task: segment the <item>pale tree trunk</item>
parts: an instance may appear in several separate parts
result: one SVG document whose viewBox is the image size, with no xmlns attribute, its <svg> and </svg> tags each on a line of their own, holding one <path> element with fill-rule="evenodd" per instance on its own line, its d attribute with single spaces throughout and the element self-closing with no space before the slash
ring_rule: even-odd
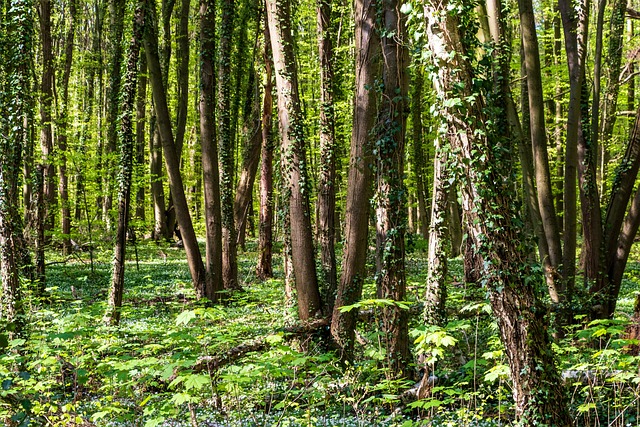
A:
<svg viewBox="0 0 640 427">
<path fill-rule="evenodd" d="M 219 298 L 219 292 L 223 289 L 222 266 L 222 234 L 218 161 L 215 133 L 215 79 L 214 68 L 215 46 L 215 0 L 200 0 L 200 124 L 204 197 L 204 210 L 206 233 L 206 265 L 208 288 L 212 288 L 210 298 L 213 302 Z"/>
<path fill-rule="evenodd" d="M 147 7 L 148 13 L 146 18 L 147 28 L 145 32 L 144 43 L 157 118 L 157 123 L 162 143 L 169 183 L 173 197 L 176 214 L 183 240 L 193 284 L 198 298 L 206 297 L 212 300 L 213 292 L 206 283 L 205 276 L 205 271 L 188 207 L 181 175 L 179 161 L 175 146 L 166 96 L 162 80 L 158 50 L 157 25 L 155 15 L 155 6 Z"/>
<path fill-rule="evenodd" d="M 322 295 L 325 312 L 332 313 L 337 287 L 337 274 L 335 250 L 336 175 L 336 164 L 337 148 L 335 140 L 335 120 L 333 94 L 333 66 L 334 56 L 331 35 L 331 0 L 317 0 L 317 21 L 318 43 L 320 62 L 320 156 L 318 194 L 318 234 L 320 246 L 322 273 Z"/>
<path fill-rule="evenodd" d="M 261 164 L 260 181 L 259 242 L 258 249 L 259 257 L 256 269 L 257 276 L 263 280 L 273 276 L 272 261 L 273 233 L 273 159 L 272 120 L 273 101 L 272 96 L 273 87 L 272 78 L 272 71 L 273 67 L 268 24 L 265 23 L 264 37 L 265 41 L 264 50 L 265 77 L 261 126 L 262 131 L 261 140 Z"/>
<path fill-rule="evenodd" d="M 450 148 L 448 143 L 443 147 L 442 138 L 437 138 L 436 143 L 434 161 L 433 186 L 431 214 L 431 221 L 429 230 L 428 263 L 424 310 L 424 320 L 427 325 L 443 325 L 446 318 L 445 308 L 446 296 L 446 284 L 447 264 L 446 241 L 447 235 L 446 218 L 448 185 L 448 176 L 447 161 L 448 157 L 447 153 Z"/>
<path fill-rule="evenodd" d="M 119 325 L 124 289 L 127 233 L 131 203 L 131 191 L 133 172 L 134 143 L 133 126 L 133 111 L 136 100 L 136 90 L 139 54 L 142 41 L 145 23 L 145 16 L 146 0 L 140 0 L 134 15 L 133 33 L 129 47 L 122 105 L 120 155 L 118 218 L 116 233 L 111 287 L 109 292 L 108 305 L 104 318 L 105 323 L 112 325 Z"/>
<path fill-rule="evenodd" d="M 350 358 L 353 352 L 357 314 L 354 310 L 341 312 L 340 307 L 354 304 L 361 299 L 362 288 L 366 275 L 366 257 L 368 245 L 368 229 L 373 176 L 370 165 L 373 161 L 372 143 L 370 135 L 374 126 L 377 112 L 377 97 L 374 91 L 370 90 L 379 75 L 381 48 L 377 31 L 374 27 L 376 20 L 375 2 L 371 0 L 357 0 L 355 4 L 355 52 L 356 56 L 355 69 L 355 89 L 353 123 L 345 216 L 344 249 L 342 275 L 340 280 L 332 317 L 331 333 L 334 343 L 341 352 L 341 357 Z"/>
<path fill-rule="evenodd" d="M 64 67 L 62 79 L 62 105 L 60 108 L 58 123 L 58 144 L 59 164 L 58 168 L 59 176 L 59 183 L 58 187 L 61 201 L 61 227 L 63 238 L 63 254 L 67 255 L 71 253 L 72 249 L 71 244 L 71 214 L 68 191 L 67 158 L 68 124 L 69 83 L 73 58 L 75 30 L 77 16 L 75 0 L 71 0 L 69 6 L 71 16 L 65 44 L 65 52 Z"/>
<path fill-rule="evenodd" d="M 291 28 L 290 5 L 289 0 L 267 0 L 267 13 L 276 74 L 276 85 L 278 92 L 278 112 L 282 145 L 282 155 L 286 162 L 283 175 L 288 191 L 287 199 L 290 221 L 291 257 L 297 293 L 299 318 L 305 321 L 318 315 L 322 309 L 316 273 L 312 231 L 310 222 L 311 214 L 309 203 L 310 184 L 308 179 L 303 122 L 298 86 L 297 69 L 295 61 Z"/>
<path fill-rule="evenodd" d="M 416 197 L 418 205 L 417 216 L 417 220 L 418 224 L 416 228 L 420 235 L 426 239 L 429 235 L 429 216 L 427 212 L 427 200 L 425 188 L 425 178 L 426 174 L 425 167 L 426 162 L 424 154 L 423 137 L 422 108 L 423 92 L 423 72 L 422 67 L 415 67 L 412 85 L 412 103 L 411 107 L 413 136 L 413 167 L 416 186 Z"/>
<path fill-rule="evenodd" d="M 536 423 L 559 426 L 571 426 L 572 422 L 566 405 L 562 383 L 556 370 L 544 316 L 539 314 L 545 311 L 536 291 L 536 285 L 527 280 L 528 272 L 523 271 L 528 253 L 522 244 L 524 236 L 519 216 L 510 197 L 514 178 L 514 158 L 506 111 L 508 92 L 508 47 L 511 43 L 504 39 L 504 22 L 501 16 L 502 5 L 494 1 L 491 9 L 495 15 L 492 25 L 496 27 L 497 42 L 494 38 L 494 86 L 488 99 L 485 93 L 473 93 L 472 79 L 478 78 L 467 58 L 471 56 L 464 45 L 476 36 L 464 33 L 458 10 L 448 11 L 448 2 L 429 2 L 425 6 L 427 36 L 437 74 L 434 78 L 434 86 L 441 102 L 461 99 L 463 104 L 440 109 L 447 124 L 452 143 L 462 169 L 463 209 L 468 220 L 469 235 L 483 261 L 482 275 L 497 322 L 508 362 L 513 386 L 512 390 L 517 418 L 529 425 Z"/>
</svg>

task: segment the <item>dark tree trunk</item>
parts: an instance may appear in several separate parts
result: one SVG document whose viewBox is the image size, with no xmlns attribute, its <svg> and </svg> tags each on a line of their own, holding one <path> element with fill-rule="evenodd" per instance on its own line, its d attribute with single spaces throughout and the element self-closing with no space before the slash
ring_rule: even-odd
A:
<svg viewBox="0 0 640 427">
<path fill-rule="evenodd" d="M 133 172 L 134 143 L 133 112 L 136 100 L 136 87 L 138 75 L 138 64 L 140 48 L 144 32 L 146 0 L 140 0 L 134 15 L 133 34 L 130 42 L 127 63 L 127 68 L 124 86 L 122 105 L 120 153 L 118 220 L 116 234 L 111 287 L 109 292 L 108 307 L 104 317 L 105 323 L 112 325 L 119 325 L 124 289 L 124 282 L 127 235 L 131 202 L 131 191 Z"/>
<path fill-rule="evenodd" d="M 215 79 L 214 68 L 215 46 L 215 0 L 200 0 L 200 50 L 200 126 L 202 150 L 202 162 L 204 193 L 204 209 L 206 232 L 206 264 L 208 288 L 211 294 L 206 296 L 215 302 L 219 297 L 219 293 L 223 288 L 222 265 L 222 234 L 219 179 L 217 148 L 215 142 Z"/>
<path fill-rule="evenodd" d="M 276 85 L 278 92 L 278 111 L 282 144 L 282 156 L 286 161 L 283 174 L 288 190 L 287 198 L 290 220 L 291 255 L 298 301 L 298 312 L 301 320 L 306 321 L 318 315 L 321 309 L 321 303 L 315 267 L 313 240 L 310 218 L 311 214 L 309 203 L 310 184 L 307 175 L 304 129 L 303 119 L 298 87 L 297 69 L 294 54 L 289 0 L 267 0 L 267 13 L 276 74 Z"/>
<path fill-rule="evenodd" d="M 258 277 L 264 280 L 273 276 L 272 261 L 273 233 L 273 155 L 272 126 L 273 96 L 272 70 L 273 66 L 268 23 L 265 25 L 264 35 L 265 43 L 264 49 L 265 77 L 265 82 L 261 123 L 262 132 L 261 139 L 261 168 L 260 181 L 259 244 L 258 248 L 259 256 L 256 272 Z"/>
<path fill-rule="evenodd" d="M 147 79 L 146 75 L 147 71 L 146 55 L 140 55 L 140 69 L 138 85 L 138 90 L 136 106 L 136 166 L 140 174 L 142 174 L 142 168 L 145 164 L 146 127 L 147 83 Z M 144 223 L 146 217 L 145 210 L 145 185 L 139 185 L 136 194 L 136 218 Z"/>
<path fill-rule="evenodd" d="M 220 25 L 220 42 L 218 48 L 218 75 L 217 98 L 218 108 L 217 112 L 218 138 L 218 146 L 220 159 L 220 187 L 222 222 L 223 256 L 223 282 L 225 289 L 239 289 L 238 276 L 236 230 L 234 222 L 234 177 L 235 167 L 234 163 L 235 143 L 231 126 L 231 60 L 232 40 L 235 11 L 235 0 L 222 0 L 222 13 Z"/>
<path fill-rule="evenodd" d="M 153 238 L 157 241 L 163 238 L 167 235 L 167 219 L 163 180 L 163 172 L 162 143 L 157 123 L 156 107 L 154 105 L 149 123 L 150 135 L 149 143 L 150 147 L 150 165 L 151 187 L 151 195 L 153 203 L 154 221 Z"/>
<path fill-rule="evenodd" d="M 176 66 L 177 82 L 177 102 L 176 125 L 176 132 L 175 141 L 177 153 L 181 154 L 183 150 L 188 112 L 189 96 L 189 64 L 190 60 L 189 37 L 189 15 L 191 0 L 181 0 L 178 30 L 176 43 L 177 47 L 176 54 L 177 68 Z"/>
<path fill-rule="evenodd" d="M 346 200 L 343 270 L 339 285 L 331 322 L 331 335 L 336 346 L 340 349 L 342 357 L 350 358 L 353 351 L 357 313 L 353 310 L 341 313 L 340 307 L 354 304 L 361 299 L 363 282 L 366 276 L 366 257 L 368 245 L 368 229 L 373 176 L 370 164 L 374 161 L 370 136 L 375 123 L 377 111 L 376 93 L 370 90 L 379 76 L 380 57 L 381 49 L 377 31 L 374 27 L 376 20 L 375 2 L 368 0 L 358 0 L 355 4 L 355 15 L 356 19 L 355 34 L 356 64 L 355 73 L 356 79 L 352 136 Z"/>
<path fill-rule="evenodd" d="M 179 161 L 174 141 L 170 117 L 163 83 L 158 50 L 157 25 L 155 15 L 155 6 L 147 7 L 148 14 L 145 20 L 147 24 L 147 31 L 145 31 L 144 43 L 157 118 L 157 123 L 162 143 L 169 183 L 173 197 L 176 214 L 182 237 L 193 284 L 198 298 L 207 297 L 211 299 L 213 291 L 206 286 L 205 271 L 187 203 L 182 180 Z"/>
<path fill-rule="evenodd" d="M 334 58 L 330 27 L 331 23 L 331 0 L 317 0 L 317 26 L 320 63 L 320 153 L 318 203 L 318 214 L 317 223 L 320 248 L 322 275 L 322 294 L 324 309 L 327 313 L 332 313 L 337 287 L 337 274 L 335 250 L 336 175 L 336 162 L 337 148 L 335 140 L 335 121 L 333 96 L 334 92 L 333 64 Z"/>
</svg>

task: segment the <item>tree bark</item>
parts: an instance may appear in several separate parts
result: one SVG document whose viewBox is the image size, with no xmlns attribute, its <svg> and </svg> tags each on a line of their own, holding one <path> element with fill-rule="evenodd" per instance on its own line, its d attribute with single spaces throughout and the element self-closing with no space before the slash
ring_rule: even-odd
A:
<svg viewBox="0 0 640 427">
<path fill-rule="evenodd" d="M 147 102 L 147 68 L 146 57 L 144 54 L 140 56 L 140 69 L 138 85 L 138 90 L 136 106 L 136 166 L 140 175 L 143 175 L 142 167 L 145 165 L 146 124 L 147 120 L 146 108 Z M 136 218 L 144 223 L 146 218 L 145 209 L 145 185 L 139 184 L 136 193 Z"/>
<path fill-rule="evenodd" d="M 318 191 L 318 234 L 320 246 L 322 277 L 322 294 L 324 309 L 327 313 L 332 313 L 337 287 L 337 272 L 335 250 L 336 175 L 336 164 L 337 148 L 335 138 L 335 130 L 333 66 L 334 57 L 330 26 L 332 9 L 331 0 L 317 0 L 317 21 L 318 43 L 320 62 L 320 163 Z"/>
<path fill-rule="evenodd" d="M 441 112 L 447 124 L 452 143 L 462 169 L 462 190 L 467 202 L 462 204 L 469 223 L 469 235 L 483 260 L 482 276 L 487 288 L 509 364 L 517 419 L 530 426 L 536 423 L 559 426 L 573 425 L 564 397 L 564 390 L 554 363 L 542 304 L 523 266 L 527 265 L 527 252 L 521 243 L 523 238 L 522 223 L 510 197 L 514 177 L 512 148 L 506 111 L 508 92 L 508 42 L 504 37 L 504 22 L 501 16 L 502 4 L 494 2 L 492 9 L 496 15 L 494 25 L 498 27 L 492 50 L 495 63 L 493 85 L 489 98 L 486 92 L 475 93 L 473 82 L 478 77 L 467 58 L 472 57 L 467 50 L 475 38 L 475 34 L 468 34 L 458 9 L 448 10 L 448 2 L 428 2 L 425 6 L 426 30 L 433 61 L 438 73 L 434 78 L 434 86 L 442 104 Z"/>
<path fill-rule="evenodd" d="M 198 298 L 206 297 L 211 299 L 213 292 L 206 283 L 205 276 L 205 271 L 184 192 L 184 188 L 180 171 L 180 166 L 175 146 L 166 96 L 162 80 L 158 50 L 157 24 L 155 6 L 147 7 L 147 31 L 145 31 L 144 43 L 157 118 L 157 123 L 162 143 L 169 183 L 173 197 L 176 214 L 183 240 L 193 284 Z"/>
<path fill-rule="evenodd" d="M 220 187 L 222 222 L 223 256 L 223 283 L 226 290 L 239 289 L 237 266 L 237 240 L 233 214 L 234 198 L 234 177 L 235 167 L 234 163 L 235 143 L 231 126 L 231 58 L 233 27 L 235 12 L 235 0 L 223 0 L 222 5 L 220 27 L 220 41 L 218 49 L 218 79 L 217 92 L 218 114 L 217 118 L 218 130 L 218 145 L 220 161 Z"/>
<path fill-rule="evenodd" d="M 375 91 L 371 90 L 379 74 L 381 48 L 378 34 L 375 28 L 376 19 L 375 2 L 371 0 L 357 0 L 355 4 L 355 52 L 356 58 L 355 67 L 355 93 L 351 147 L 346 200 L 343 267 L 332 317 L 331 330 L 332 339 L 344 358 L 351 358 L 353 351 L 357 313 L 353 310 L 341 313 L 340 307 L 354 304 L 361 298 L 363 282 L 366 276 L 366 257 L 368 245 L 368 229 L 373 176 L 371 168 L 373 161 L 373 149 L 370 137 L 374 125 L 377 112 L 377 101 Z"/>
<path fill-rule="evenodd" d="M 261 126 L 262 131 L 261 138 L 261 164 L 260 183 L 259 242 L 258 249 L 259 257 L 256 269 L 257 276 L 263 280 L 273 276 L 272 262 L 273 230 L 273 152 L 272 130 L 273 92 L 272 73 L 273 64 L 270 43 L 269 26 L 265 22 L 264 37 L 265 41 L 264 50 L 265 77 Z"/>
<path fill-rule="evenodd" d="M 129 47 L 122 105 L 120 157 L 118 217 L 111 286 L 109 293 L 107 310 L 104 317 L 105 323 L 112 325 L 119 325 L 124 289 L 124 282 L 127 235 L 131 203 L 131 191 L 133 172 L 134 143 L 133 128 L 133 111 L 136 100 L 136 89 L 140 48 L 144 32 L 146 0 L 140 0 L 138 4 L 134 15 L 133 32 Z"/>
<path fill-rule="evenodd" d="M 298 302 L 298 312 L 301 320 L 306 321 L 318 315 L 322 308 L 315 268 L 313 238 L 310 219 L 311 213 L 309 202 L 310 185 L 307 175 L 307 168 L 303 122 L 298 86 L 297 69 L 294 55 L 289 0 L 267 0 L 267 13 L 276 74 L 276 85 L 278 92 L 278 112 L 282 142 L 282 156 L 286 161 L 283 173 L 288 193 L 287 198 L 290 220 L 291 252 Z"/>
<path fill-rule="evenodd" d="M 412 113 L 413 161 L 414 176 L 416 185 L 416 197 L 418 204 L 418 225 L 417 229 L 421 236 L 426 240 L 429 236 L 429 215 L 427 212 L 427 198 L 425 188 L 425 178 L 426 174 L 425 167 L 426 162 L 424 154 L 423 127 L 422 119 L 423 83 L 423 72 L 422 67 L 416 67 L 414 71 L 411 112 Z"/>
</svg>

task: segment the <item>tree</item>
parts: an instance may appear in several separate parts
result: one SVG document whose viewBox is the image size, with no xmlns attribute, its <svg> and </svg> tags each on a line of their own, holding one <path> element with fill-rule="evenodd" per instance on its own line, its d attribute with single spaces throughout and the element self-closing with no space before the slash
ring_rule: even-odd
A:
<svg viewBox="0 0 640 427">
<path fill-rule="evenodd" d="M 469 19 L 470 7 L 430 1 L 425 4 L 426 27 L 433 64 L 438 71 L 432 80 L 442 106 L 441 111 L 462 171 L 463 183 L 463 207 L 468 219 L 470 237 L 476 250 L 483 258 L 482 276 L 487 288 L 509 364 L 517 417 L 522 423 L 570 426 L 572 422 L 564 399 L 563 388 L 554 364 L 542 307 L 533 282 L 527 279 L 527 252 L 521 243 L 523 238 L 522 223 L 511 199 L 509 186 L 513 179 L 513 160 L 505 107 L 508 94 L 508 42 L 505 38 L 501 3 L 490 1 L 493 29 L 493 71 L 489 77 L 483 77 L 474 71 L 473 54 L 467 53 L 475 48 L 475 33 Z M 485 78 L 483 84 L 476 80 Z"/>
<path fill-rule="evenodd" d="M 287 187 L 287 199 L 290 221 L 291 255 L 298 301 L 298 312 L 301 320 L 306 321 L 317 315 L 322 310 L 314 259 L 313 235 L 311 229 L 309 199 L 310 186 L 307 168 L 302 111 L 298 89 L 297 67 L 294 56 L 289 0 L 267 0 L 267 15 L 276 75 L 276 87 L 278 91 L 278 112 L 282 145 L 281 154 L 285 160 L 283 173 Z"/>
<path fill-rule="evenodd" d="M 373 159 L 372 143 L 370 136 L 375 124 L 377 109 L 377 94 L 372 89 L 379 74 L 380 57 L 381 47 L 378 34 L 375 28 L 376 17 L 375 2 L 368 0 L 358 0 L 355 4 L 355 49 L 356 54 L 355 71 L 356 79 L 351 147 L 346 200 L 343 266 L 331 322 L 331 333 L 334 343 L 345 358 L 351 358 L 353 351 L 357 313 L 353 310 L 344 312 L 340 311 L 340 307 L 354 304 L 360 300 L 364 281 L 366 276 L 366 256 L 368 245 L 368 228 L 373 176 L 371 166 Z"/>
<path fill-rule="evenodd" d="M 108 302 L 108 308 L 104 319 L 106 323 L 114 325 L 119 323 L 123 296 L 127 237 L 130 213 L 134 149 L 133 124 L 133 110 L 136 103 L 139 54 L 145 28 L 145 22 L 146 0 L 140 0 L 134 15 L 133 34 L 130 42 L 123 94 L 120 141 L 120 157 L 119 161 L 120 169 L 118 178 L 119 184 L 118 218 L 114 256 L 112 278 Z"/>
</svg>

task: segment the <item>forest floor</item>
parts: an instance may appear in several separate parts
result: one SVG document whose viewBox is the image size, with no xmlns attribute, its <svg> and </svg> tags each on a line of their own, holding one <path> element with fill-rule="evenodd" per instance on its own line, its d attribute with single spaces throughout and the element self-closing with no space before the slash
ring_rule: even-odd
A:
<svg viewBox="0 0 640 427">
<path fill-rule="evenodd" d="M 239 251 L 239 279 L 245 291 L 229 295 L 224 303 L 208 307 L 196 302 L 182 249 L 145 241 L 129 248 L 121 326 L 105 326 L 102 320 L 105 311 L 112 253 L 108 248 L 96 252 L 93 273 L 88 253 L 82 252 L 65 259 L 52 254 L 47 271 L 47 300 L 25 294 L 26 331 L 22 337 L 0 343 L 0 421 L 7 425 L 102 426 L 423 426 L 511 426 L 513 412 L 507 365 L 483 288 L 463 282 L 460 260 L 451 260 L 447 307 L 449 322 L 445 328 L 423 326 L 419 308 L 409 327 L 415 355 L 422 353 L 433 362 L 432 384 L 422 400 L 414 400 L 409 391 L 417 381 L 388 379 L 377 323 L 383 301 L 375 300 L 375 284 L 369 279 L 359 309 L 368 314 L 358 329 L 357 359 L 345 367 L 325 345 L 327 330 L 322 327 L 309 336 L 296 329 L 296 310 L 291 301 L 286 301 L 279 259 L 275 258 L 276 278 L 262 282 L 255 277 L 256 243 L 248 242 L 246 251 Z M 624 334 L 640 284 L 640 265 L 636 247 L 624 281 L 616 320 L 586 322 L 578 315 L 576 324 L 564 340 L 554 345 L 559 365 L 565 376 L 571 404 L 578 426 L 640 426 L 639 358 L 627 352 Z M 408 307 L 419 303 L 425 287 L 426 257 L 424 241 L 417 240 L 408 256 Z M 416 366 L 407 368 L 419 378 Z"/>
</svg>

